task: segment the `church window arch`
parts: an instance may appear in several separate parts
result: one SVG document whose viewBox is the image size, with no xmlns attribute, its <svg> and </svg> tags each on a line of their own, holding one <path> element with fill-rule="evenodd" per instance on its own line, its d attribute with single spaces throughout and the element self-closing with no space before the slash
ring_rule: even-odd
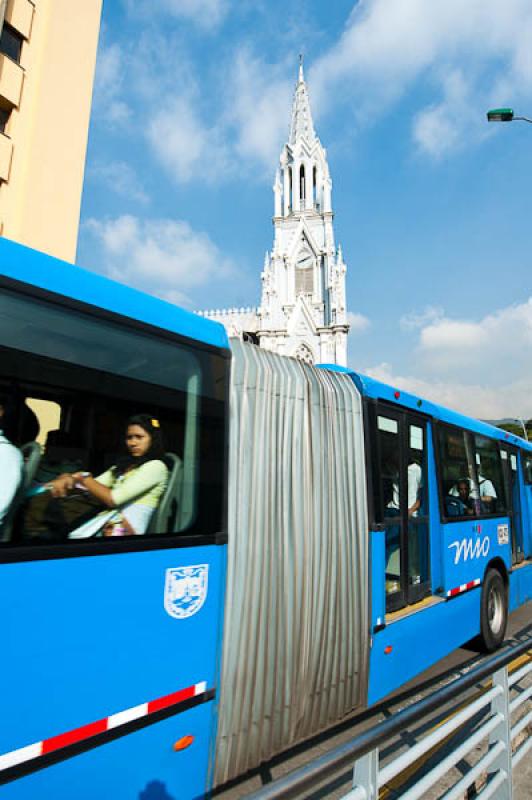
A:
<svg viewBox="0 0 532 800">
<path fill-rule="evenodd" d="M 310 347 L 305 343 L 300 343 L 294 353 L 293 357 L 308 364 L 313 365 L 315 362 L 314 355 Z"/>
<path fill-rule="evenodd" d="M 314 208 L 318 207 L 317 206 L 317 169 L 315 165 L 312 170 L 312 203 Z"/>
<path fill-rule="evenodd" d="M 305 168 L 304 164 L 301 164 L 299 172 L 300 190 L 300 198 L 303 204 L 306 197 L 306 187 L 305 172 Z"/>
<path fill-rule="evenodd" d="M 288 206 L 289 211 L 292 211 L 293 207 L 293 175 L 292 168 L 290 165 L 288 168 L 289 187 Z"/>
</svg>

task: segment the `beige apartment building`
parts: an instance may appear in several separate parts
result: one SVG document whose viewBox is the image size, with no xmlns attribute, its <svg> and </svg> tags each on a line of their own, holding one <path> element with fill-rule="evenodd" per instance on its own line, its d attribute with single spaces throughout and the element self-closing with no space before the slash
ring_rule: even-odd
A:
<svg viewBox="0 0 532 800">
<path fill-rule="evenodd" d="M 75 261 L 94 72 L 101 13 L 102 0 L 0 0 L 0 235 L 71 262 Z"/>
</svg>

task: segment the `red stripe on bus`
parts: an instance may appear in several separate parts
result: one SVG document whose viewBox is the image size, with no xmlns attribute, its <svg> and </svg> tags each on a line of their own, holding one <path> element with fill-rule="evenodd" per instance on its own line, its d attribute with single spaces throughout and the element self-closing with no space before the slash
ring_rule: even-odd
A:
<svg viewBox="0 0 532 800">
<path fill-rule="evenodd" d="M 42 755 L 46 754 L 91 737 L 103 732 L 107 731 L 107 718 L 85 725 L 60 735 L 44 740 L 42 744 Z"/>
<path fill-rule="evenodd" d="M 462 593 L 476 587 L 480 584 L 480 579 L 475 579 L 471 581 L 458 587 L 456 587 L 448 591 L 447 594 L 448 597 L 453 597 L 460 593 Z"/>
<path fill-rule="evenodd" d="M 26 749 L 39 748 L 41 752 L 27 753 L 27 757 L 20 759 L 20 750 L 11 751 L 0 755 L 1 766 L 0 771 L 19 765 L 34 758 L 48 754 L 88 739 L 112 729 L 116 730 L 129 722 L 163 709 L 178 705 L 188 699 L 200 696 L 207 691 L 205 682 L 201 682 L 144 704 L 145 710 L 139 713 L 140 706 L 132 708 L 136 713 L 131 719 L 127 717 L 127 713 L 130 709 L 125 710 L 67 732 L 27 746 Z M 122 722 L 116 725 L 117 719 L 121 715 L 126 715 Z M 14 757 L 10 764 L 10 756 Z M 111 728 L 108 726 L 111 719 Z"/>
<path fill-rule="evenodd" d="M 191 686 L 160 698 L 148 702 L 148 714 L 158 711 L 191 698 L 195 696 L 195 686 Z"/>
</svg>

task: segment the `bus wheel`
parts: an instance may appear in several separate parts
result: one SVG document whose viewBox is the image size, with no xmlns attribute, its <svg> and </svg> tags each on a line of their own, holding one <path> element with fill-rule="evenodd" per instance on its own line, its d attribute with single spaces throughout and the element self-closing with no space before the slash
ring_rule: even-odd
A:
<svg viewBox="0 0 532 800">
<path fill-rule="evenodd" d="M 483 648 L 488 652 L 496 650 L 504 640 L 508 617 L 506 590 L 501 574 L 496 569 L 488 569 L 484 579 L 481 598 L 480 630 L 480 637 Z"/>
</svg>

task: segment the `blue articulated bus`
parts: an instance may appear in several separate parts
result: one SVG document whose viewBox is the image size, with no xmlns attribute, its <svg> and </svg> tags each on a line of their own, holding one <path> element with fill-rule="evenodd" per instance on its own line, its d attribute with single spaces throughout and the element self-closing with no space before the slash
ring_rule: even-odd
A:
<svg viewBox="0 0 532 800">
<path fill-rule="evenodd" d="M 384 696 L 474 636 L 490 651 L 503 642 L 508 614 L 532 597 L 532 446 L 519 438 L 338 366 L 313 367 L 228 338 L 222 326 L 89 272 L 0 239 L 0 600 L 2 612 L 0 791 L 8 799 L 195 798 Z M 165 454 L 139 456 L 130 440 L 142 424 L 151 447 L 162 433 Z M 165 475 L 140 486 L 138 475 L 152 474 L 156 462 Z"/>
</svg>

